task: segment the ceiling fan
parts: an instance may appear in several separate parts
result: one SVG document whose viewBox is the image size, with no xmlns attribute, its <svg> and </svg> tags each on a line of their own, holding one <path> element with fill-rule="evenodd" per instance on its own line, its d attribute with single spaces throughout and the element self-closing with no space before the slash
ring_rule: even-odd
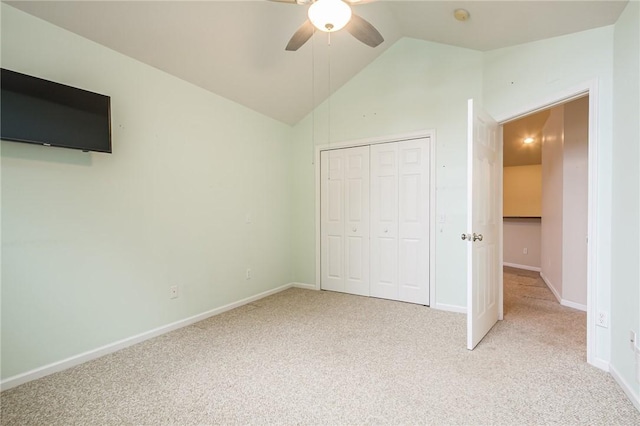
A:
<svg viewBox="0 0 640 426">
<path fill-rule="evenodd" d="M 317 29 L 324 32 L 334 32 L 344 28 L 357 39 L 363 43 L 371 47 L 375 47 L 382 43 L 384 39 L 375 27 L 363 18 L 352 12 L 351 6 L 362 0 L 271 0 L 271 1 L 303 5 L 309 5 L 308 14 L 308 18 L 298 29 L 293 35 L 285 49 L 288 51 L 296 51 L 309 40 Z"/>
</svg>

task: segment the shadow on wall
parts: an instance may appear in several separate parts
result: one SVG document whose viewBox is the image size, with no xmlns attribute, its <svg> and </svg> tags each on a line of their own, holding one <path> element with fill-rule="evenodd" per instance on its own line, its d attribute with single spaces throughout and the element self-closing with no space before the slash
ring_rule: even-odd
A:
<svg viewBox="0 0 640 426">
<path fill-rule="evenodd" d="M 49 147 L 34 144 L 6 141 L 2 141 L 1 146 L 1 156 L 17 159 L 35 161 L 83 166 L 91 166 L 93 153 L 85 152 L 78 150 L 54 147 Z M 111 154 L 97 153 L 99 155 L 109 155 Z"/>
</svg>

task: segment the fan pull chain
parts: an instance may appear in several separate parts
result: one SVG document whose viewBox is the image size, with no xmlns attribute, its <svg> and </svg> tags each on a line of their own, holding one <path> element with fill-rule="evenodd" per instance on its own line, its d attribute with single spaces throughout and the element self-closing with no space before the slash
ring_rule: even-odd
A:
<svg viewBox="0 0 640 426">
<path fill-rule="evenodd" d="M 311 140 L 311 164 L 314 165 L 315 163 L 315 116 L 316 112 L 315 97 L 315 43 L 315 37 L 312 36 L 312 68 L 311 73 L 312 79 L 311 83 L 312 87 L 312 91 L 311 95 L 312 99 L 311 130 L 312 135 Z"/>
<path fill-rule="evenodd" d="M 331 87 L 332 89 L 331 80 L 331 32 L 327 33 L 328 37 L 328 90 L 329 88 L 328 97 L 328 102 L 327 129 L 328 145 L 331 146 L 331 100 L 332 94 Z"/>
</svg>

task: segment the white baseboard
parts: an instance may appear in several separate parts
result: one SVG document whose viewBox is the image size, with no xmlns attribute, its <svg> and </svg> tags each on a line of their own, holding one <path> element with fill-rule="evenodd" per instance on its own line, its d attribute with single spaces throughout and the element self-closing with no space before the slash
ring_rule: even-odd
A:
<svg viewBox="0 0 640 426">
<path fill-rule="evenodd" d="M 586 312 L 587 310 L 587 306 L 585 305 L 563 299 L 562 299 L 560 303 L 564 306 L 579 310 Z"/>
<path fill-rule="evenodd" d="M 3 391 L 46 376 L 81 364 L 158 336 L 170 332 L 255 301 L 277 293 L 292 287 L 298 287 L 297 283 L 289 283 L 238 301 L 162 326 L 76 355 L 5 379 L 0 382 L 0 390 Z"/>
<path fill-rule="evenodd" d="M 587 310 L 587 305 L 581 304 L 564 299 L 562 299 L 558 292 L 547 277 L 541 272 L 540 275 L 542 279 L 561 305 L 586 312 Z"/>
<path fill-rule="evenodd" d="M 547 277 L 541 272 L 540 271 L 540 275 L 543 280 L 547 286 L 554 295 L 559 303 L 562 303 L 562 299 L 560 295 Z"/>
<path fill-rule="evenodd" d="M 314 290 L 319 290 L 316 286 L 315 284 L 309 284 L 305 283 L 293 282 L 292 284 L 291 282 L 291 287 L 299 288 L 303 289 Z"/>
<path fill-rule="evenodd" d="M 531 271 L 540 272 L 542 268 L 532 266 L 516 264 L 513 263 L 503 262 L 503 266 L 511 267 L 519 269 L 527 270 Z"/>
<path fill-rule="evenodd" d="M 601 358 L 595 357 L 588 363 L 595 367 L 600 369 L 606 372 L 610 372 L 610 366 L 609 362 Z"/>
<path fill-rule="evenodd" d="M 467 312 L 467 308 L 463 306 L 452 305 L 439 303 L 435 303 L 435 304 L 430 305 L 431 308 L 444 311 L 459 313 L 466 314 Z"/>
<path fill-rule="evenodd" d="M 613 365 L 609 365 L 609 371 L 611 375 L 634 405 L 637 410 L 640 411 L 640 395 L 635 391 L 633 387 L 629 385 L 627 381 L 620 375 Z"/>
</svg>

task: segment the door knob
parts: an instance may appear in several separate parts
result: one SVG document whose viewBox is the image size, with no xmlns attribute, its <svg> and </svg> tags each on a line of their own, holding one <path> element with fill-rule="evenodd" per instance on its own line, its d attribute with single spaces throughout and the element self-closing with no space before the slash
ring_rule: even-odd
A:
<svg viewBox="0 0 640 426">
<path fill-rule="evenodd" d="M 353 227 L 352 230 L 353 232 L 357 232 L 357 227 Z"/>
<path fill-rule="evenodd" d="M 482 234 L 478 234 L 474 233 L 473 236 L 473 241 L 481 241 L 483 240 L 483 236 Z"/>
<path fill-rule="evenodd" d="M 471 235 L 469 234 L 464 233 L 461 235 L 461 239 L 463 240 L 467 240 L 471 241 Z"/>
<path fill-rule="evenodd" d="M 388 233 L 388 229 L 386 227 L 384 230 L 384 233 Z"/>
</svg>

